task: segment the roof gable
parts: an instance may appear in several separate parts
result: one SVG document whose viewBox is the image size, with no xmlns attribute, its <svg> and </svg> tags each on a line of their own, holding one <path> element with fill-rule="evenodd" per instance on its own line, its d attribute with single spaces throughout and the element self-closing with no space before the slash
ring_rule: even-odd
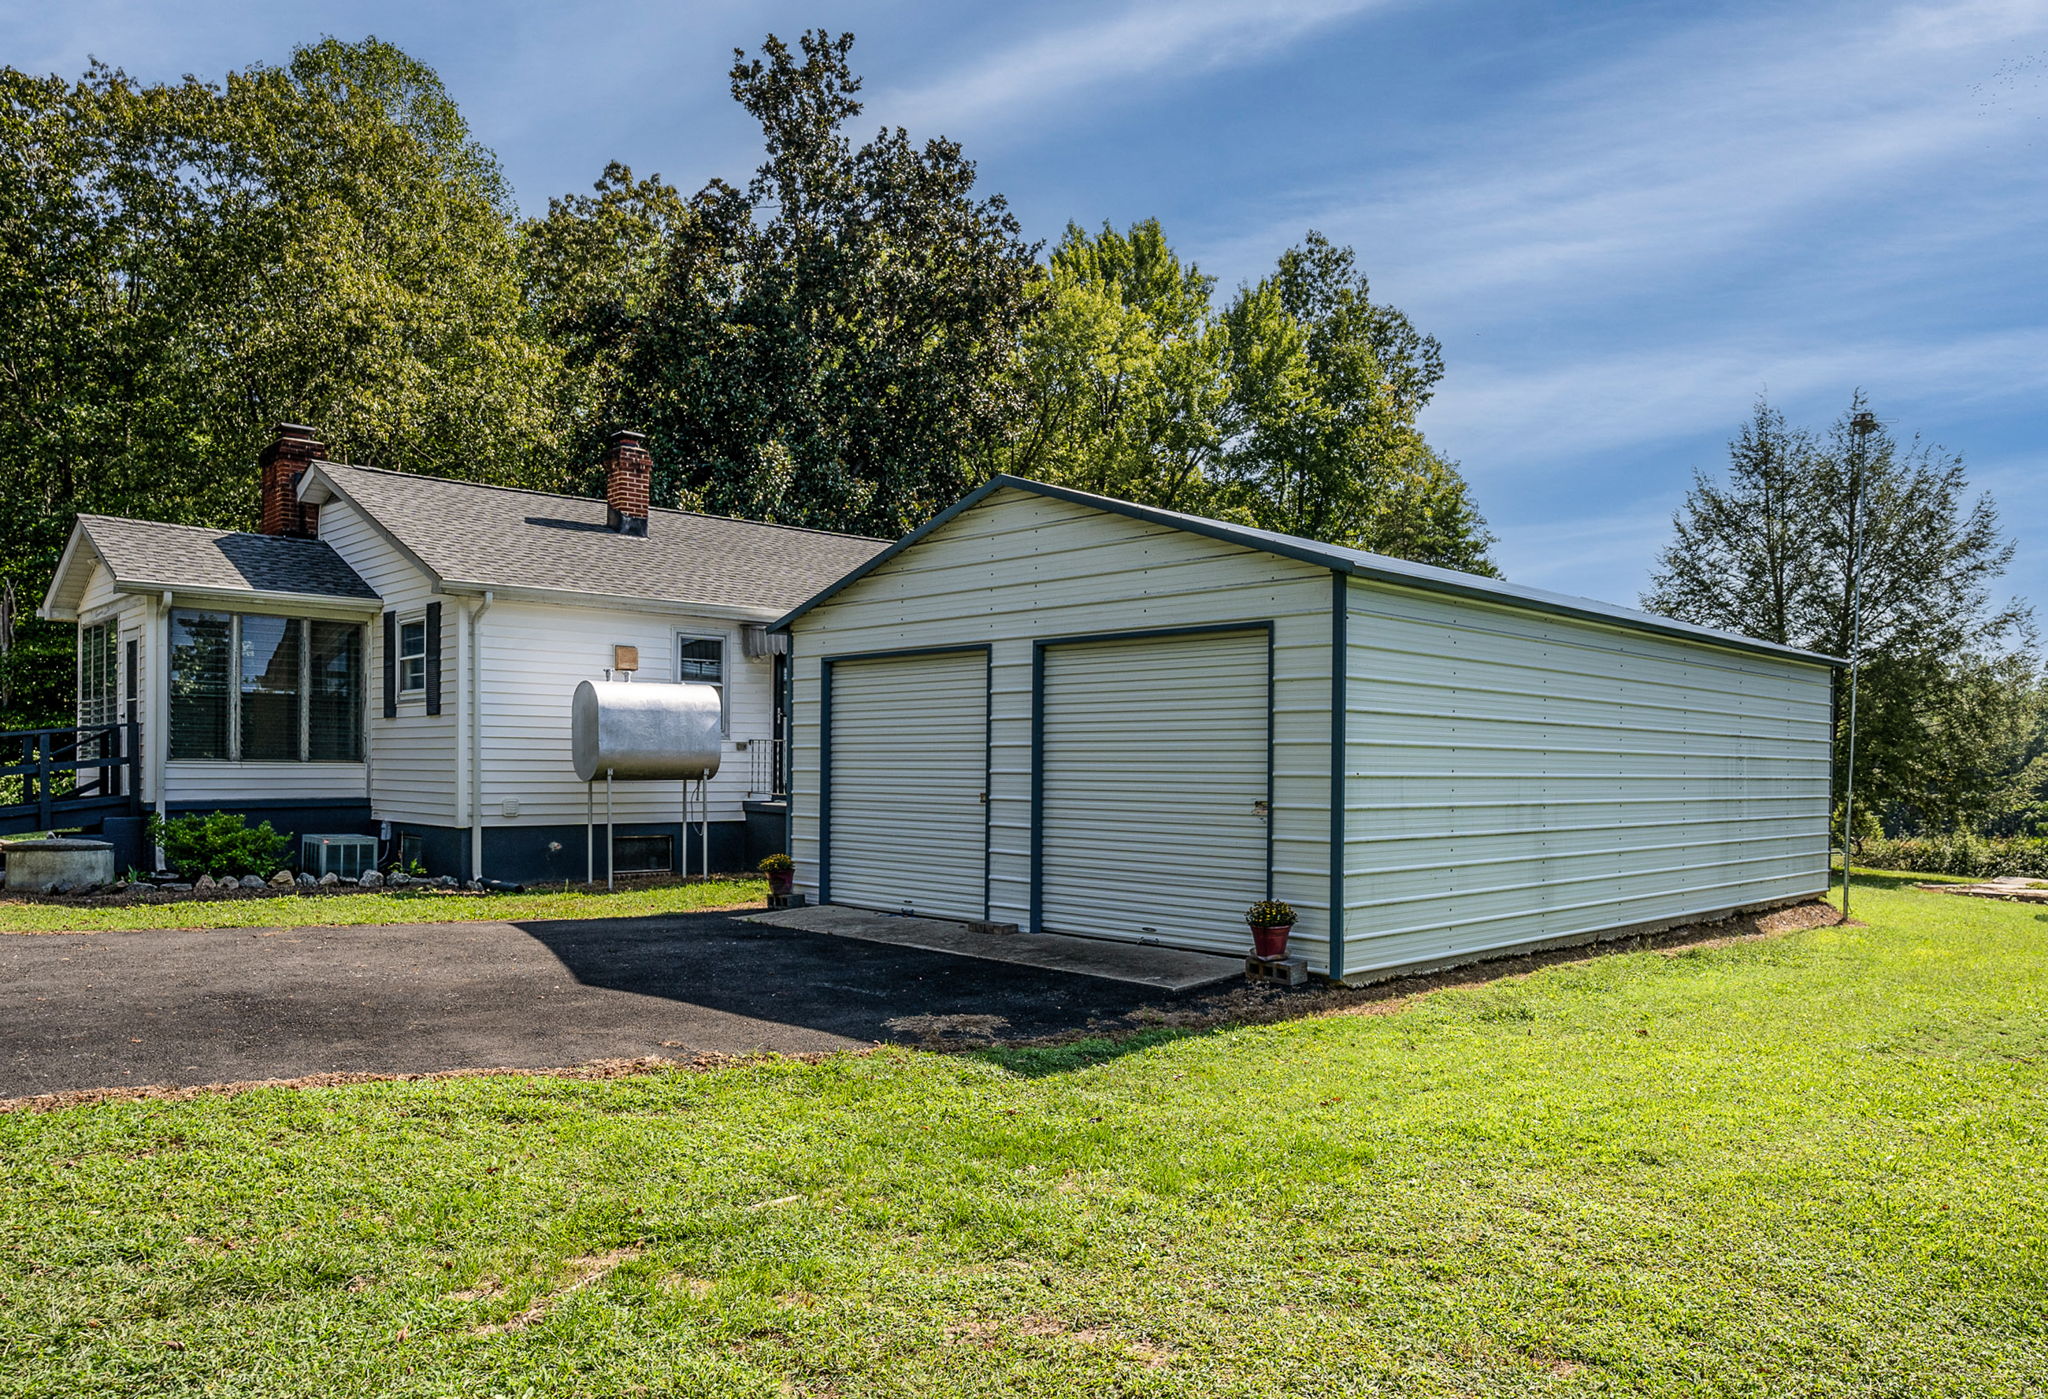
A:
<svg viewBox="0 0 2048 1399">
<path fill-rule="evenodd" d="M 320 601 L 375 601 L 377 595 L 330 546 L 319 541 L 95 515 L 80 515 L 42 606 L 45 616 L 65 615 L 77 606 L 93 563 L 103 566 L 123 592 L 177 591 L 270 598 L 300 597 Z"/>
<path fill-rule="evenodd" d="M 948 508 L 777 620 L 771 628 L 779 631 L 1005 488 L 1063 500 L 1134 519 L 1164 525 L 1330 569 L 1333 573 L 1640 631 L 1821 665 L 1842 666 L 1838 659 L 1713 628 L 1686 623 L 1594 600 L 1511 584 L 1501 580 L 1107 497 L 1022 477 L 998 474 Z"/>
</svg>

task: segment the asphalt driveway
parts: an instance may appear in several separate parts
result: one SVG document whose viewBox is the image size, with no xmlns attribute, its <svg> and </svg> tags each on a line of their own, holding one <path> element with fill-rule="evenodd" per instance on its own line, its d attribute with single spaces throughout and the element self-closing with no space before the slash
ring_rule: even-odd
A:
<svg viewBox="0 0 2048 1399">
<path fill-rule="evenodd" d="M 607 920 L 0 936 L 0 1098 L 91 1088 L 199 1084 L 344 1072 L 397 1073 L 492 1067 L 554 1068 L 600 1059 L 764 1051 L 807 1052 L 919 1038 L 888 1023 L 908 1016 L 1000 1015 L 1006 1036 L 1042 1035 L 1174 999 L 1172 994 L 1121 982 L 750 922 L 718 913 Z"/>
</svg>

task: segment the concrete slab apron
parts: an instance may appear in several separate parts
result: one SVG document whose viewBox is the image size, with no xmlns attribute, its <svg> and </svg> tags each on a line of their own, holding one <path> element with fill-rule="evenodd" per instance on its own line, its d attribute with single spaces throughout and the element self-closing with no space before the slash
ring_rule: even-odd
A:
<svg viewBox="0 0 2048 1399">
<path fill-rule="evenodd" d="M 1048 934 L 977 932 L 958 922 L 869 911 L 834 904 L 773 911 L 749 916 L 752 922 L 1106 979 L 1163 990 L 1184 991 L 1244 976 L 1242 959 L 1158 946 Z"/>
</svg>

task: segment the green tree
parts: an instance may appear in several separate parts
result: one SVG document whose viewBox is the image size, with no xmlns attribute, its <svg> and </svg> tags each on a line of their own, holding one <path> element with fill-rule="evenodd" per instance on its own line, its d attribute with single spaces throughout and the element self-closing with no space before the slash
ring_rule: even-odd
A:
<svg viewBox="0 0 2048 1399">
<path fill-rule="evenodd" d="M 744 192 L 715 180 L 696 195 L 668 241 L 661 282 L 630 341 L 614 416 L 648 430 L 657 463 L 657 496 L 745 517 L 888 535 L 911 529 L 962 493 L 1016 410 L 1010 363 L 1032 310 L 1033 253 L 1001 197 L 976 198 L 974 168 L 956 143 L 936 138 L 916 147 L 900 127 L 855 148 L 842 130 L 861 110 L 848 58 L 852 35 L 803 34 L 796 52 L 771 35 L 756 60 L 739 53 L 731 73 L 733 95 L 762 126 L 768 156 Z"/>
<path fill-rule="evenodd" d="M 2013 780 L 2033 731 L 2040 679 L 2029 608 L 1991 596 L 2013 553 L 1988 494 L 1971 498 L 1962 460 L 1914 440 L 1903 443 L 1874 419 L 1860 393 L 1825 435 L 1794 430 L 1764 402 L 1730 447 L 1730 470 L 1724 482 L 1698 475 L 1642 603 L 1651 611 L 1860 661 L 1856 771 L 1857 796 L 1896 828 L 1951 829 L 1983 821 L 2011 805 Z"/>
<path fill-rule="evenodd" d="M 1174 255 L 1156 220 L 1120 233 L 1108 226 L 1092 236 L 1071 225 L 1044 270 L 1047 310 L 1026 332 L 1019 364 L 1026 410 L 997 456 L 1001 468 L 1164 507 L 1193 511 L 1469 571 L 1489 572 L 1489 536 L 1457 468 L 1431 450 L 1415 422 L 1443 371 L 1438 347 L 1396 310 L 1372 302 L 1353 255 L 1315 234 L 1282 257 L 1275 275 L 1241 291 L 1221 313 L 1211 303 L 1213 280 Z"/>
<path fill-rule="evenodd" d="M 553 349 L 530 334 L 514 263 L 508 197 L 493 157 L 474 141 L 433 71 L 374 38 L 353 45 L 330 39 L 296 50 L 287 64 L 230 73 L 224 83 L 142 84 L 99 64 L 75 82 L 0 69 L 0 462 L 9 500 L 29 507 L 0 514 L 0 559 L 26 597 L 40 595 L 75 512 L 99 511 L 226 527 L 249 527 L 256 513 L 252 463 L 277 421 L 313 423 L 339 457 L 454 476 L 547 485 L 561 480 Z M 63 645 L 49 627 L 26 625 L 5 665 L 8 723 L 62 722 L 68 704 Z"/>
<path fill-rule="evenodd" d="M 1488 534 L 1459 471 L 1428 446 L 1416 420 L 1443 374 L 1440 346 L 1393 307 L 1373 302 L 1353 252 L 1311 231 L 1302 245 L 1283 253 L 1273 275 L 1242 290 L 1224 314 L 1232 388 L 1223 498 L 1234 512 L 1260 526 L 1466 571 L 1491 573 Z"/>
<path fill-rule="evenodd" d="M 1229 387 L 1223 331 L 1212 313 L 1209 278 L 1173 254 L 1157 221 L 1148 219 L 1122 235 L 1107 225 L 1096 236 L 1070 224 L 1040 278 L 1045 310 L 1025 331 L 1019 365 L 1024 404 L 1020 419 L 998 452 L 1000 469 L 1113 496 L 1200 514 L 1211 507 L 1220 464 Z"/>
</svg>

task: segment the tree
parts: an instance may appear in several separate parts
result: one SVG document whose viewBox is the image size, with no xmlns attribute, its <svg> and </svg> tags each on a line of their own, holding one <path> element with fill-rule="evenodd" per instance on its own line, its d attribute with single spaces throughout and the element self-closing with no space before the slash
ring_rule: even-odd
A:
<svg viewBox="0 0 2048 1399">
<path fill-rule="evenodd" d="M 328 40 L 296 50 L 284 67 L 258 65 L 214 84 L 145 85 L 98 64 L 77 82 L 0 69 L 0 461 L 9 499 L 31 507 L 0 515 L 0 563 L 28 598 L 41 594 L 74 513 L 99 511 L 234 528 L 254 523 L 253 460 L 279 420 L 313 423 L 338 457 L 447 475 L 542 484 L 561 479 L 553 404 L 556 355 L 528 333 L 512 258 L 508 198 L 492 155 L 475 143 L 434 73 L 386 43 Z M 33 623 L 4 664 L 8 724 L 64 721 L 68 681 L 60 636 Z"/>
<path fill-rule="evenodd" d="M 1010 363 L 1035 306 L 1029 294 L 1034 255 L 1001 197 L 975 198 L 975 170 L 956 143 L 937 138 L 915 147 L 900 127 L 853 148 L 841 129 L 861 111 L 848 59 L 853 37 L 803 34 L 797 53 L 771 35 L 756 60 L 738 52 L 731 74 L 733 96 L 761 123 L 768 155 L 744 192 L 715 180 L 696 195 L 668 241 L 662 279 L 627 351 L 615 416 L 648 430 L 657 463 L 656 495 L 720 513 L 891 536 L 913 528 L 962 493 L 1016 409 Z"/>
<path fill-rule="evenodd" d="M 1093 236 L 1071 225 L 1043 274 L 1048 308 L 1026 334 L 1020 359 L 1026 412 L 998 456 L 1003 468 L 1155 505 L 1207 514 L 1469 571 L 1489 572 L 1489 537 L 1455 466 L 1432 451 L 1414 421 L 1443 373 L 1439 349 L 1398 311 L 1372 302 L 1352 252 L 1311 233 L 1303 246 L 1284 253 L 1273 276 L 1243 289 L 1221 313 L 1211 303 L 1213 280 L 1176 258 L 1156 220 L 1119 232 L 1107 226 Z"/>
<path fill-rule="evenodd" d="M 1121 235 L 1108 225 L 1093 237 L 1071 223 L 1039 281 L 1045 309 L 1024 333 L 1019 370 L 1023 385 L 1022 417 L 998 451 L 1003 470 L 1162 507 L 1199 513 L 1211 508 L 1223 449 L 1223 411 L 1229 396 L 1223 331 L 1211 311 L 1209 278 L 1173 254 L 1157 221 L 1148 219 Z"/>
<path fill-rule="evenodd" d="M 1392 307 L 1374 303 L 1354 253 L 1311 231 L 1303 244 L 1282 254 L 1274 275 L 1242 290 L 1224 314 L 1232 388 L 1224 499 L 1242 516 L 1261 526 L 1466 571 L 1493 573 L 1486 553 L 1491 542 L 1456 466 L 1430 449 L 1416 422 L 1443 373 L 1440 346 Z"/>
<path fill-rule="evenodd" d="M 1824 437 L 1793 429 L 1764 402 L 1730 446 L 1730 471 L 1724 483 L 1697 476 L 1642 603 L 1658 612 L 1860 662 L 1856 780 L 1858 797 L 1895 824 L 1947 829 L 1985 819 L 2006 801 L 2004 787 L 2028 739 L 2039 679 L 2029 608 L 1992 599 L 1991 588 L 2013 555 L 1988 494 L 1970 499 L 1962 460 L 1914 440 L 1902 443 L 1871 418 L 1861 393 Z"/>
</svg>

